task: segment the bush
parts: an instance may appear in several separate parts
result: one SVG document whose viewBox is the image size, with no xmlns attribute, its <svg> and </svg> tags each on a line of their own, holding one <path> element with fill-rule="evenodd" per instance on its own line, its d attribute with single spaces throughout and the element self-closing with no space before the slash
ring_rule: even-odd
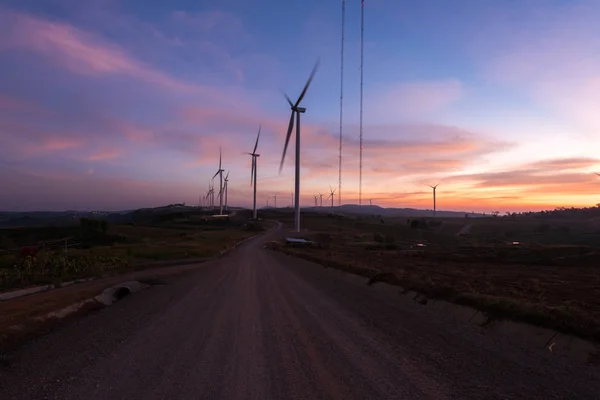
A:
<svg viewBox="0 0 600 400">
<path fill-rule="evenodd" d="M 81 256 L 74 256 L 66 255 L 61 251 L 53 253 L 41 253 L 35 256 L 28 255 L 18 260 L 13 259 L 11 260 L 4 258 L 0 267 L 0 284 L 2 287 L 38 283 L 48 283 L 62 280 L 75 279 L 94 275 L 103 271 L 121 268 L 128 264 L 127 260 L 116 257 L 101 257 L 89 255 Z"/>
</svg>

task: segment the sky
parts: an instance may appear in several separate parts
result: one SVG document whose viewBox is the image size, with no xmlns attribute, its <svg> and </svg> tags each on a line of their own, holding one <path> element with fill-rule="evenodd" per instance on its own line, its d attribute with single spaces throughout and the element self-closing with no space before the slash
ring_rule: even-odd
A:
<svg viewBox="0 0 600 400">
<path fill-rule="evenodd" d="M 0 0 L 0 210 L 119 210 L 184 202 L 196 206 L 216 171 L 221 147 L 224 171 L 229 172 L 229 205 L 250 207 L 252 200 L 250 181 L 251 152 L 260 124 L 262 128 L 258 151 L 258 206 L 277 195 L 277 206 L 291 205 L 294 186 L 294 140 L 290 144 L 282 172 L 278 172 L 291 110 L 281 91 L 296 99 L 317 59 L 321 64 L 304 100 L 301 131 L 301 206 L 314 205 L 314 195 L 338 186 L 342 1 L 325 0 L 286 2 L 275 0 L 166 1 L 136 0 Z M 592 206 L 600 202 L 600 139 L 600 2 L 594 0 L 507 0 L 502 2 L 427 0 L 420 1 L 364 0 L 363 168 L 362 201 L 387 207 L 432 208 L 431 185 L 437 185 L 437 209 L 489 212 L 540 210 L 564 206 Z M 360 0 L 346 1 L 344 73 L 342 204 L 357 203 L 359 190 Z"/>
</svg>

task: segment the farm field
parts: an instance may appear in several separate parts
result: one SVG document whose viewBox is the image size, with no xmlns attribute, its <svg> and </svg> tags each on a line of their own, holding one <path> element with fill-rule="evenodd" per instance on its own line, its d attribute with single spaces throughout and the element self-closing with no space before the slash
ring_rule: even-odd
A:
<svg viewBox="0 0 600 400">
<path fill-rule="evenodd" d="M 526 218 L 430 219 L 411 228 L 408 218 L 377 218 L 306 214 L 303 217 L 303 232 L 298 236 L 313 240 L 315 244 L 309 248 L 274 245 L 278 250 L 329 266 L 363 275 L 375 281 L 384 281 L 398 285 L 407 290 L 416 290 L 432 298 L 441 298 L 485 310 L 490 318 L 510 318 L 548 327 L 600 341 L 600 234 L 584 220 L 544 219 Z M 291 215 L 279 215 L 289 230 L 294 225 Z"/>
<path fill-rule="evenodd" d="M 247 215 L 243 212 L 229 219 L 213 219 L 191 208 L 184 212 L 166 212 L 158 214 L 137 215 L 137 222 L 121 223 L 102 223 L 100 219 L 81 219 L 78 224 L 67 226 L 52 226 L 4 228 L 0 230 L 0 290 L 38 284 L 58 283 L 74 279 L 116 274 L 160 264 L 160 261 L 209 258 L 230 247 L 236 243 L 265 229 L 263 225 L 257 224 L 246 226 Z"/>
</svg>

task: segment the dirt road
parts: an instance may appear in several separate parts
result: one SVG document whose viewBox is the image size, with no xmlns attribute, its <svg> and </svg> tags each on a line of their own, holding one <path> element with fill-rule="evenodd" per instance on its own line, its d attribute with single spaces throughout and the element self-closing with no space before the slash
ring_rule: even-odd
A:
<svg viewBox="0 0 600 400">
<path fill-rule="evenodd" d="M 184 279 L 175 280 L 128 297 L 112 306 L 70 323 L 10 354 L 0 364 L 0 399 L 345 399 L 594 399 L 600 392 L 600 370 L 540 355 L 536 351 L 481 334 L 474 328 L 422 308 L 401 304 L 393 294 L 342 279 L 306 262 L 263 249 L 274 232 L 249 242 L 223 258 L 210 262 Z"/>
</svg>

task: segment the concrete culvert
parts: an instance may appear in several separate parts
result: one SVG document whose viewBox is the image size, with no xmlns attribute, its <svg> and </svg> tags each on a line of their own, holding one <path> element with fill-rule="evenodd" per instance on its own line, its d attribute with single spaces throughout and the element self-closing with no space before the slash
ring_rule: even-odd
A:
<svg viewBox="0 0 600 400">
<path fill-rule="evenodd" d="M 95 297 L 95 300 L 104 305 L 108 306 L 118 301 L 132 293 L 142 290 L 148 287 L 150 285 L 135 281 L 131 281 L 129 282 L 125 282 L 106 289 L 102 293 Z"/>
<path fill-rule="evenodd" d="M 116 289 L 113 294 L 113 301 L 117 301 L 121 299 L 130 294 L 131 294 L 131 290 L 127 287 L 123 286 Z"/>
</svg>

